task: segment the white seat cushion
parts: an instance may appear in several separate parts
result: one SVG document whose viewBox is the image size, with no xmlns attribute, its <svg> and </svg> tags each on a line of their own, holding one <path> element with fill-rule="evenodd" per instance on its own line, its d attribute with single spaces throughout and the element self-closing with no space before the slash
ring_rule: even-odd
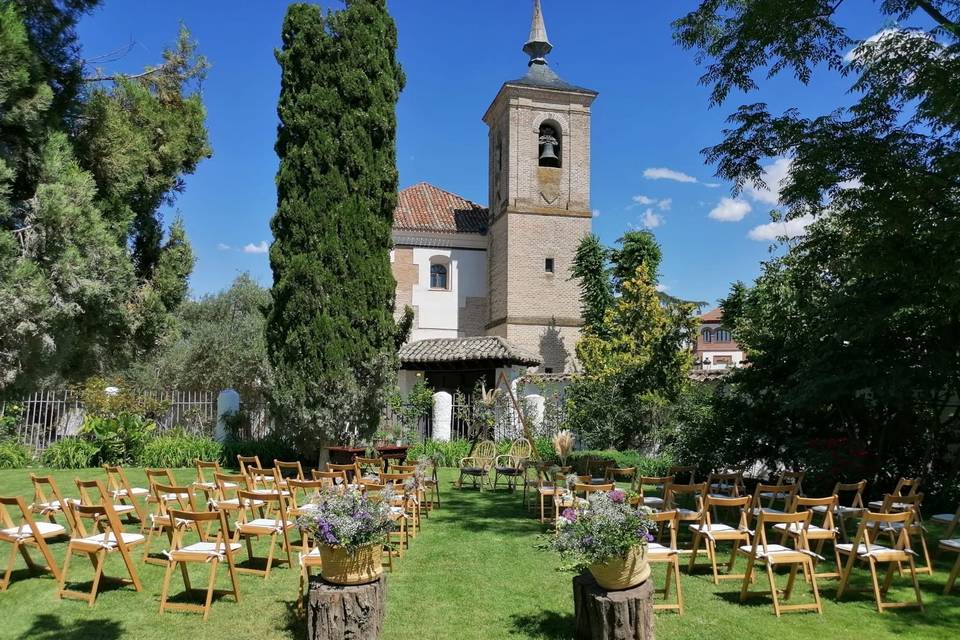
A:
<svg viewBox="0 0 960 640">
<path fill-rule="evenodd" d="M 664 499 L 656 496 L 643 496 L 643 503 L 645 506 L 657 508 L 662 507 L 664 503 Z"/>
<path fill-rule="evenodd" d="M 879 545 L 873 544 L 868 549 L 866 545 L 861 543 L 858 546 L 856 551 L 857 555 L 862 557 L 871 554 L 875 555 L 879 553 L 892 551 L 890 548 Z M 850 553 L 853 548 L 853 544 L 847 543 L 836 544 L 836 550 L 845 553 Z"/>
<path fill-rule="evenodd" d="M 685 518 L 690 518 L 698 516 L 699 512 L 693 510 L 682 508 L 675 509 L 678 513 L 678 517 L 682 519 Z"/>
<path fill-rule="evenodd" d="M 218 544 L 211 542 L 196 542 L 180 549 L 179 551 L 194 553 L 209 553 L 218 551 L 222 552 L 226 549 L 223 543 Z M 242 545 L 239 543 L 230 543 L 230 551 L 236 551 L 240 549 Z"/>
<path fill-rule="evenodd" d="M 63 506 L 58 499 L 50 502 L 37 503 L 30 506 L 37 511 L 63 511 Z M 65 498 L 64 501 L 67 504 L 79 504 L 80 500 L 69 498 Z"/>
<path fill-rule="evenodd" d="M 808 534 L 834 534 L 834 532 L 811 524 L 807 530 Z M 789 523 L 789 533 L 798 533 L 803 529 L 803 525 L 800 523 Z M 779 523 L 773 526 L 774 530 L 784 531 L 788 529 L 787 523 Z"/>
<path fill-rule="evenodd" d="M 181 499 L 189 499 L 189 493 L 169 493 L 162 495 L 163 499 L 167 501 L 171 501 Z"/>
<path fill-rule="evenodd" d="M 293 527 L 295 523 L 291 521 L 281 521 L 276 519 L 258 518 L 239 525 L 239 527 L 242 531 L 246 528 L 261 528 L 278 529 L 282 527 L 288 528 Z"/>
<path fill-rule="evenodd" d="M 276 495 L 278 490 L 272 489 L 255 489 L 250 492 L 263 495 Z M 289 491 L 283 490 L 279 490 L 279 493 L 284 496 L 290 496 Z"/>
<path fill-rule="evenodd" d="M 133 505 L 125 504 L 113 504 L 113 509 L 116 514 L 121 515 L 129 513 L 135 510 L 137 508 Z"/>
<path fill-rule="evenodd" d="M 712 524 L 708 525 L 693 524 L 689 525 L 689 530 L 700 533 L 718 533 L 735 531 L 734 527 L 724 524 Z"/>
<path fill-rule="evenodd" d="M 95 544 L 104 545 L 111 547 L 116 547 L 116 538 L 115 533 L 111 532 L 106 535 L 106 542 L 103 534 L 96 534 L 82 539 L 82 541 Z M 136 543 L 144 540 L 144 536 L 140 534 L 123 532 L 120 539 L 127 545 Z"/>
<path fill-rule="evenodd" d="M 669 547 L 655 542 L 651 542 L 647 544 L 647 553 L 648 557 L 661 557 L 673 555 L 679 553 L 675 550 L 673 550 Z"/>
<path fill-rule="evenodd" d="M 954 550 L 960 551 L 960 539 L 948 539 L 940 541 L 940 545 L 947 547 Z"/>
<path fill-rule="evenodd" d="M 757 557 L 771 557 L 779 554 L 790 553 L 796 553 L 796 550 L 777 544 L 767 544 L 765 551 L 762 545 L 757 545 Z M 740 551 L 750 555 L 753 553 L 753 549 L 752 545 L 744 545 L 739 547 Z"/>
<path fill-rule="evenodd" d="M 137 487 L 132 487 L 129 494 L 135 497 L 138 496 L 146 495 L 150 493 L 148 489 Z M 125 489 L 121 489 L 111 492 L 115 498 L 124 497 L 128 497 L 128 491 Z"/>
<path fill-rule="evenodd" d="M 234 498 L 225 500 L 213 501 L 218 507 L 222 506 L 239 508 L 239 498 Z M 264 501 L 260 500 L 249 500 L 250 506 L 257 507 L 261 507 L 265 505 Z"/>
<path fill-rule="evenodd" d="M 766 498 L 781 499 L 788 497 L 790 494 L 786 492 L 761 492 L 760 495 L 762 498 Z"/>
<path fill-rule="evenodd" d="M 893 502 L 891 505 L 892 509 L 897 510 L 904 510 L 913 506 L 906 503 L 898 502 Z M 868 502 L 868 505 L 871 509 L 878 510 L 882 508 L 884 503 L 885 502 L 881 500 Z"/>
<path fill-rule="evenodd" d="M 762 511 L 762 513 L 775 514 L 783 514 L 784 512 L 780 510 L 772 508 L 766 507 L 760 507 L 758 508 L 752 508 L 751 511 L 754 516 L 759 515 Z"/>
<path fill-rule="evenodd" d="M 58 524 L 42 521 L 35 521 L 35 525 L 41 536 L 45 538 L 56 535 L 64 534 L 66 531 L 64 527 Z M 8 528 L 2 530 L 3 534 L 19 539 L 32 538 L 33 534 L 32 530 L 28 525 L 24 524 L 23 526 Z"/>
<path fill-rule="evenodd" d="M 949 524 L 953 522 L 955 518 L 955 514 L 938 514 L 931 516 L 930 520 L 940 523 Z"/>
</svg>

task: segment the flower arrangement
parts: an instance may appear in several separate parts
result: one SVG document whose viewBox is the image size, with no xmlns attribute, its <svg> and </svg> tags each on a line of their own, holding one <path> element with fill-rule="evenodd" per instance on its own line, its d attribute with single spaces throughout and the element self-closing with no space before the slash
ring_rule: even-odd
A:
<svg viewBox="0 0 960 640">
<path fill-rule="evenodd" d="M 562 466 L 566 466 L 567 459 L 574 446 L 574 436 L 572 432 L 568 430 L 561 430 L 553 437 L 553 444 L 554 450 L 560 461 Z"/>
<path fill-rule="evenodd" d="M 577 507 L 565 509 L 557 522 L 557 533 L 547 545 L 561 554 L 566 569 L 582 569 L 618 558 L 625 559 L 632 548 L 644 546 L 653 539 L 652 533 L 656 525 L 649 519 L 650 509 L 643 506 L 631 506 L 624 491 L 616 489 L 609 492 L 591 494 L 587 500 L 578 502 Z"/>
<path fill-rule="evenodd" d="M 352 553 L 361 547 L 387 543 L 389 534 L 394 526 L 390 518 L 390 501 L 392 497 L 389 488 L 380 493 L 381 497 L 373 498 L 355 488 L 333 487 L 325 487 L 311 501 L 313 508 L 305 509 L 303 514 L 297 518 L 297 526 L 303 532 L 308 534 L 321 543 L 332 547 L 343 548 Z"/>
</svg>

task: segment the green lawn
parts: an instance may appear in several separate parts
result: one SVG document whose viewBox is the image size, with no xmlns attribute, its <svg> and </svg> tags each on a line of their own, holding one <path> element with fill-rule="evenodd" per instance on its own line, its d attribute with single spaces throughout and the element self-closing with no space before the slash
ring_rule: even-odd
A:
<svg viewBox="0 0 960 640">
<path fill-rule="evenodd" d="M 571 575 L 558 572 L 554 555 L 534 548 L 545 528 L 524 512 L 520 494 L 451 489 L 452 471 L 443 472 L 443 506 L 426 520 L 424 530 L 388 579 L 388 610 L 385 640 L 452 638 L 492 640 L 502 638 L 569 638 L 572 625 Z M 281 567 L 267 580 L 246 575 L 240 577 L 242 601 L 238 607 L 230 598 L 215 603 L 208 623 L 196 615 L 177 613 L 157 614 L 162 567 L 138 564 L 145 591 L 138 594 L 127 586 L 102 592 L 92 610 L 82 602 L 58 600 L 52 577 L 30 575 L 19 560 L 14 583 L 0 597 L 0 638 L 67 640 L 129 638 L 300 638 L 306 636 L 303 622 L 292 609 L 297 587 L 297 572 Z M 682 577 L 687 610 L 683 618 L 668 612 L 657 613 L 657 632 L 660 639 L 702 638 L 721 639 L 760 638 L 960 638 L 960 594 L 940 596 L 948 565 L 943 561 L 934 576 L 921 578 L 926 612 L 898 611 L 876 614 L 869 594 L 855 594 L 838 603 L 833 600 L 833 581 L 822 581 L 825 608 L 823 616 L 808 613 L 788 614 L 777 621 L 766 598 L 758 598 L 748 605 L 737 604 L 738 582 L 726 582 L 715 588 L 703 570 Z M 0 493 L 31 496 L 30 486 L 26 471 L 0 471 Z M 72 496 L 73 477 L 100 477 L 99 469 L 76 472 L 53 472 L 64 492 Z M 123 568 L 119 558 L 110 558 L 107 572 L 119 575 Z M 194 478 L 192 469 L 175 473 L 184 483 Z M 142 486 L 144 475 L 131 469 L 130 480 Z M 890 594 L 897 599 L 910 597 L 902 586 Z M 58 560 L 63 556 L 65 543 L 52 544 Z M 662 569 L 656 569 L 655 579 L 662 582 Z M 81 571 L 89 572 L 89 565 L 75 564 Z M 807 596 L 802 584 L 796 598 Z M 940 531 L 931 527 L 931 539 Z M 762 577 L 756 586 L 766 586 Z"/>
</svg>

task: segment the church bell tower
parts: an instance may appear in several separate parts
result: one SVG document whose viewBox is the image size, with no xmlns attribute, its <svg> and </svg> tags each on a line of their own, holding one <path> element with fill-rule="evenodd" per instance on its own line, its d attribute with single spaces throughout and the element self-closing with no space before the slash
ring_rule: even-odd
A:
<svg viewBox="0 0 960 640">
<path fill-rule="evenodd" d="M 561 373 L 576 369 L 574 350 L 583 323 L 580 310 L 579 283 L 570 277 L 574 256 L 581 239 L 591 232 L 590 179 L 590 128 L 591 106 L 598 93 L 563 81 L 548 65 L 546 58 L 553 48 L 547 36 L 540 0 L 535 0 L 530 35 L 522 50 L 529 56 L 528 71 L 522 78 L 504 83 L 483 118 L 489 129 L 489 317 L 486 334 L 500 336 L 541 356 L 541 372 Z"/>
</svg>

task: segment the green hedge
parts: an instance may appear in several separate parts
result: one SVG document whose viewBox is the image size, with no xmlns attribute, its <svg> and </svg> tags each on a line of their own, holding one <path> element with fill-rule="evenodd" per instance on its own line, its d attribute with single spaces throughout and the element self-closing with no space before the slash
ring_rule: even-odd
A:
<svg viewBox="0 0 960 640">
<path fill-rule="evenodd" d="M 635 451 L 629 451 L 621 452 L 613 450 L 586 450 L 572 452 L 568 458 L 568 464 L 574 466 L 576 472 L 580 474 L 591 474 L 595 476 L 601 476 L 607 467 L 637 467 L 638 475 L 651 476 L 664 476 L 675 462 L 669 454 L 651 456 Z"/>
<path fill-rule="evenodd" d="M 211 438 L 191 435 L 183 433 L 174 433 L 167 435 L 162 435 L 148 441 L 138 461 L 140 466 L 151 468 L 172 468 L 193 466 L 195 459 L 210 461 L 220 460 L 223 452 L 223 446 Z"/>
<path fill-rule="evenodd" d="M 0 469 L 18 469 L 23 468 L 29 465 L 33 458 L 31 451 L 29 448 L 17 440 L 11 438 L 0 440 Z"/>
<path fill-rule="evenodd" d="M 265 467 L 271 467 L 275 459 L 285 461 L 295 461 L 300 459 L 300 455 L 291 443 L 282 439 L 278 436 L 273 435 L 261 440 L 229 440 L 223 445 L 222 460 L 227 467 L 235 467 L 237 463 L 237 455 L 250 456 L 256 455 Z"/>
<path fill-rule="evenodd" d="M 94 443 L 77 436 L 70 436 L 57 441 L 44 450 L 41 456 L 41 462 L 46 466 L 58 469 L 75 469 L 92 467 L 99 450 Z"/>
</svg>

